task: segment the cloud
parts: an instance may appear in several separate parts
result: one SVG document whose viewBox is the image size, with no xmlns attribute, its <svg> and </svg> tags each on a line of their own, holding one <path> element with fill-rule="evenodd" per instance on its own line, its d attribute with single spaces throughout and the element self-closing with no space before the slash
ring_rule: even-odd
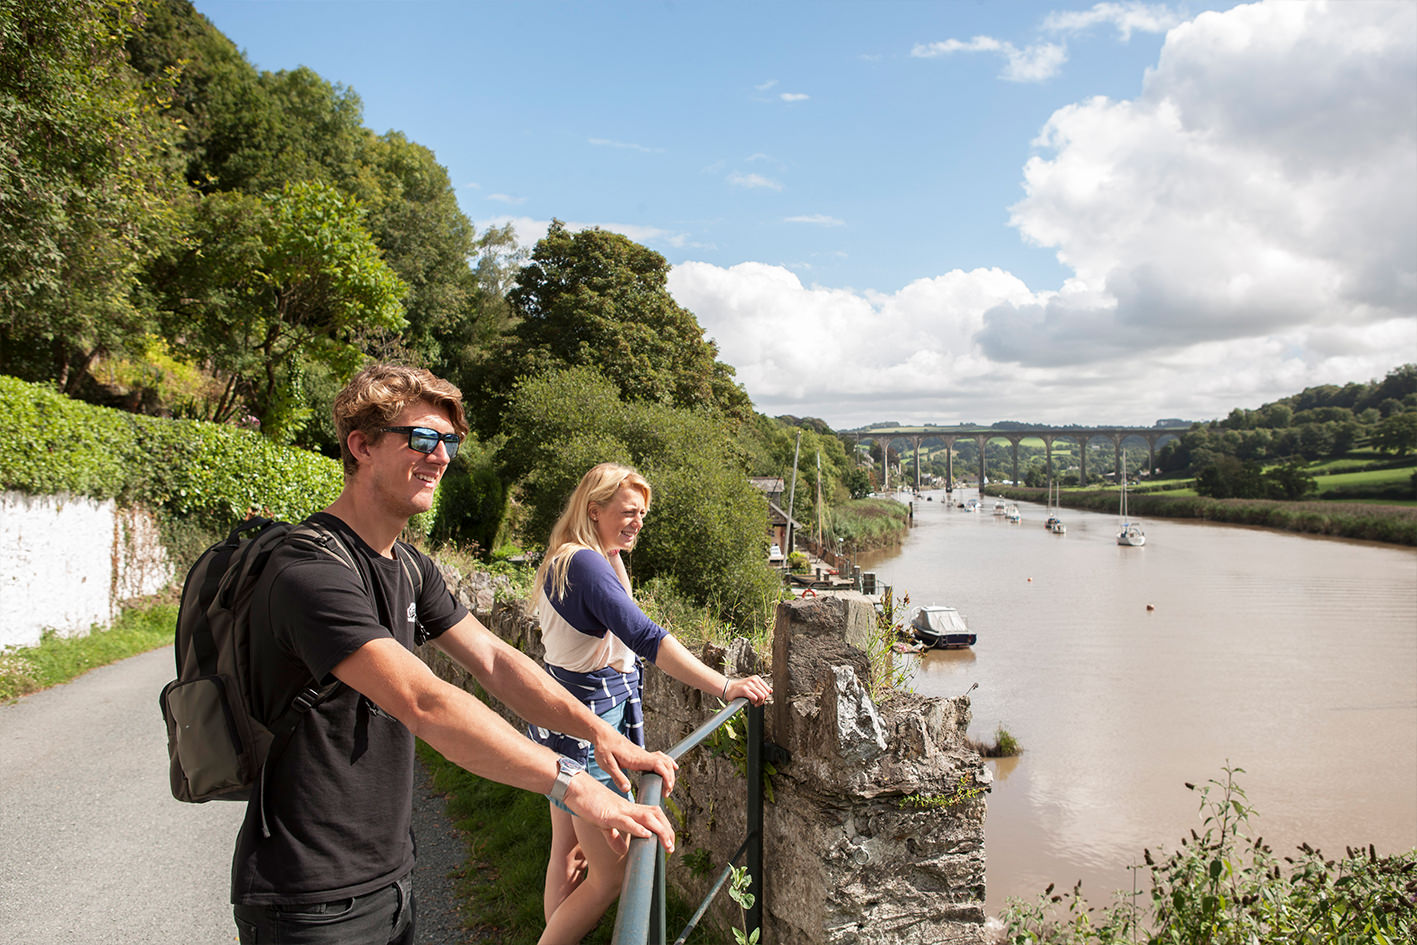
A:
<svg viewBox="0 0 1417 945">
<path fill-rule="evenodd" d="M 779 182 L 759 174 L 735 172 L 729 175 L 727 180 L 732 185 L 749 189 L 768 189 L 778 191 L 783 190 L 783 185 Z"/>
<path fill-rule="evenodd" d="M 971 53 L 976 52 L 996 53 L 1005 59 L 1005 67 L 1000 77 L 1010 81 L 1023 82 L 1039 82 L 1055 76 L 1067 60 L 1066 47 L 1051 43 L 1040 43 L 1020 49 L 1009 42 L 986 36 L 977 36 L 966 42 L 955 39 L 917 45 L 911 49 L 911 56 L 917 58 L 933 58 L 961 52 Z"/>
<path fill-rule="evenodd" d="M 1023 304 L 1037 299 L 1018 278 L 997 269 L 952 272 L 936 278 L 918 280 L 890 295 L 804 285 L 797 275 L 783 267 L 749 262 L 725 268 L 701 262 L 686 262 L 672 268 L 668 285 L 675 299 L 693 312 L 762 411 L 831 417 L 838 425 L 875 419 L 888 402 L 937 403 L 945 390 L 994 390 L 993 365 L 978 355 L 968 339 L 980 329 L 985 311 L 1005 300 Z"/>
<path fill-rule="evenodd" d="M 623 142 L 611 139 L 592 137 L 587 142 L 593 146 L 636 151 L 644 153 L 663 153 L 663 148 L 649 147 L 635 143 Z"/>
<path fill-rule="evenodd" d="M 1251 343 L 1280 336 L 1311 362 L 1330 356 L 1322 338 L 1337 328 L 1388 339 L 1393 325 L 1412 326 L 1417 304 L 1417 5 L 1291 3 L 1279 2 L 1208 13 L 1172 30 L 1138 100 L 1117 102 L 1098 97 L 1056 111 L 1034 143 L 1043 151 L 1024 167 L 1025 198 L 1011 208 L 1011 221 L 1027 241 L 1051 248 L 1076 274 L 1070 289 L 1031 307 L 1004 304 L 989 313 L 978 340 L 990 358 L 1026 365 L 1146 356 L 1212 343 Z"/>
<path fill-rule="evenodd" d="M 782 265 L 681 263 L 670 272 L 669 289 L 697 316 L 762 412 L 820 416 L 839 428 L 882 419 L 949 423 L 964 419 L 1149 424 L 1166 415 L 1205 420 L 1320 384 L 1380 378 L 1417 350 L 1417 4 L 1262 2 L 1204 14 L 1172 28 L 1136 99 L 1086 99 L 1056 110 L 1040 131 L 1022 173 L 1024 197 L 1008 210 L 1021 239 L 1053 251 L 1072 274 L 1058 287 L 1036 288 L 997 267 L 916 280 L 892 294 L 810 286 Z M 950 49 L 990 52 L 987 36 Z"/>
<path fill-rule="evenodd" d="M 1099 24 L 1112 25 L 1117 31 L 1119 39 L 1123 42 L 1129 42 L 1133 31 L 1149 33 L 1163 33 L 1184 21 L 1182 17 L 1167 6 L 1135 2 L 1098 2 L 1091 9 L 1080 11 L 1054 11 L 1044 19 L 1043 29 L 1047 31 L 1072 33 L 1083 32 Z"/>
<path fill-rule="evenodd" d="M 773 79 L 754 86 L 755 90 L 761 92 L 767 91 L 773 88 L 778 84 L 778 80 Z"/>
<path fill-rule="evenodd" d="M 779 100 L 786 102 L 796 102 L 809 100 L 810 96 L 804 93 L 789 93 L 785 92 L 779 94 Z"/>
<path fill-rule="evenodd" d="M 621 234 L 639 243 L 662 245 L 678 248 L 694 246 L 688 233 L 639 224 L 608 222 L 589 222 L 563 221 L 567 231 L 574 232 L 594 228 Z M 492 227 L 511 224 L 518 244 L 529 249 L 545 236 L 551 224 L 551 220 L 504 215 L 481 220 L 474 221 L 474 229 L 480 233 Z"/>
<path fill-rule="evenodd" d="M 487 195 L 486 200 L 512 205 L 518 205 L 524 202 L 526 198 L 509 195 L 502 193 L 493 193 Z"/>
<path fill-rule="evenodd" d="M 822 214 L 788 216 L 783 220 L 786 222 L 811 224 L 826 227 L 839 227 L 845 225 L 845 221 L 838 218 Z"/>
</svg>

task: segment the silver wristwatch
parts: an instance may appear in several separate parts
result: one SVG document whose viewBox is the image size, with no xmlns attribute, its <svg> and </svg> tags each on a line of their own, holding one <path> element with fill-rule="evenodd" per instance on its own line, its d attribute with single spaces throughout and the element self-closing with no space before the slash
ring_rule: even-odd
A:
<svg viewBox="0 0 1417 945">
<path fill-rule="evenodd" d="M 585 770 L 585 764 L 561 755 L 558 759 L 558 774 L 548 795 L 552 801 L 563 802 L 569 783 L 575 775 Z"/>
</svg>

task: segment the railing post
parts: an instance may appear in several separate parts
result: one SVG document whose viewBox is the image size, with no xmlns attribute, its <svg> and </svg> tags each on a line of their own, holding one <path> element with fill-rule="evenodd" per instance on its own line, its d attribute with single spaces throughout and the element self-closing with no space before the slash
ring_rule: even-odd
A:
<svg viewBox="0 0 1417 945">
<path fill-rule="evenodd" d="M 747 863 L 751 879 L 749 890 L 754 897 L 753 907 L 747 911 L 746 922 L 749 932 L 753 929 L 761 929 L 764 908 L 763 842 L 764 799 L 762 758 L 763 752 L 764 708 L 760 705 L 750 705 L 747 709 Z"/>
<path fill-rule="evenodd" d="M 654 883 L 652 898 L 651 923 L 647 945 L 663 945 L 667 942 L 666 921 L 667 900 L 666 895 L 666 853 L 661 845 L 655 843 L 655 860 Z"/>
<path fill-rule="evenodd" d="M 668 941 L 666 927 L 666 856 L 656 837 L 631 839 L 612 941 L 618 945 L 663 945 Z M 739 712 L 747 708 L 748 804 L 747 818 L 750 834 L 729 865 L 745 854 L 752 874 L 752 891 L 756 898 L 755 909 L 748 913 L 750 927 L 760 927 L 763 882 L 762 867 L 763 780 L 762 775 L 763 707 L 751 707 L 746 698 L 739 697 L 666 752 L 675 761 L 696 746 Z M 658 774 L 646 773 L 640 780 L 640 803 L 652 806 L 661 804 L 663 783 Z M 729 875 L 729 870 L 725 869 L 712 893 L 700 906 L 684 936 L 692 929 Z M 750 851 L 749 844 L 757 843 L 756 852 Z"/>
</svg>

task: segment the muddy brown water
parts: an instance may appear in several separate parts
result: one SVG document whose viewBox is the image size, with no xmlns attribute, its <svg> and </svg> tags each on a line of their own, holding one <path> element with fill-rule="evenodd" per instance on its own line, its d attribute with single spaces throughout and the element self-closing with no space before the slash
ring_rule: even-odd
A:
<svg viewBox="0 0 1417 945">
<path fill-rule="evenodd" d="M 920 662 L 913 683 L 921 693 L 951 697 L 974 689 L 971 735 L 985 740 L 1003 725 L 1025 749 L 1020 757 L 991 763 L 995 774 L 986 823 L 989 912 L 999 915 L 1008 897 L 1033 898 L 1051 882 L 1069 889 L 1078 879 L 1093 905 L 1110 904 L 1115 889 L 1130 890 L 1144 849 L 1175 849 L 1193 826 L 1200 829 L 1199 796 L 1183 785 L 1223 778 L 1226 764 L 1244 769 L 1237 781 L 1257 811 L 1253 827 L 1281 855 L 1305 841 L 1335 856 L 1347 846 L 1374 844 L 1381 853 L 1417 848 L 1417 550 L 1186 521 L 1145 520 L 1149 543 L 1138 549 L 1116 545 L 1117 516 L 1063 509 L 1066 535 L 1046 531 L 1044 507 L 1019 502 L 1024 519 L 1017 525 L 992 515 L 992 497 L 974 514 L 953 506 L 977 493 L 957 491 L 949 503 L 942 492 L 915 499 L 915 526 L 899 551 L 859 559 L 861 566 L 916 604 L 942 603 L 958 607 L 980 639 L 971 650 L 930 653 Z M 1148 889 L 1144 871 L 1135 877 L 1139 890 Z"/>
</svg>

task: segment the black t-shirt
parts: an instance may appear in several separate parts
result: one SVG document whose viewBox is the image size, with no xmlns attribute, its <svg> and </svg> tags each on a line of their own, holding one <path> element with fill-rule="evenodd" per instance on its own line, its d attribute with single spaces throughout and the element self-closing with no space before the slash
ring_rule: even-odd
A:
<svg viewBox="0 0 1417 945">
<path fill-rule="evenodd" d="M 302 719 L 287 747 L 265 767 L 264 818 L 270 836 L 262 837 L 261 805 L 251 802 L 237 840 L 232 869 L 232 902 L 247 905 L 300 904 L 364 895 L 399 879 L 411 871 L 414 857 L 411 816 L 414 755 L 412 735 L 405 726 L 346 685 Z M 415 551 L 411 557 L 422 573 L 422 591 L 414 601 L 414 586 L 396 550 L 394 558 L 383 558 L 337 517 L 321 512 L 310 518 L 338 534 L 359 565 L 358 573 L 325 552 L 291 541 L 274 550 L 252 594 L 251 627 L 254 703 L 267 719 L 274 719 L 309 679 L 331 681 L 333 668 L 370 640 L 392 637 L 413 650 L 415 617 L 433 638 L 455 624 L 468 613 L 451 595 L 432 560 Z"/>
</svg>

